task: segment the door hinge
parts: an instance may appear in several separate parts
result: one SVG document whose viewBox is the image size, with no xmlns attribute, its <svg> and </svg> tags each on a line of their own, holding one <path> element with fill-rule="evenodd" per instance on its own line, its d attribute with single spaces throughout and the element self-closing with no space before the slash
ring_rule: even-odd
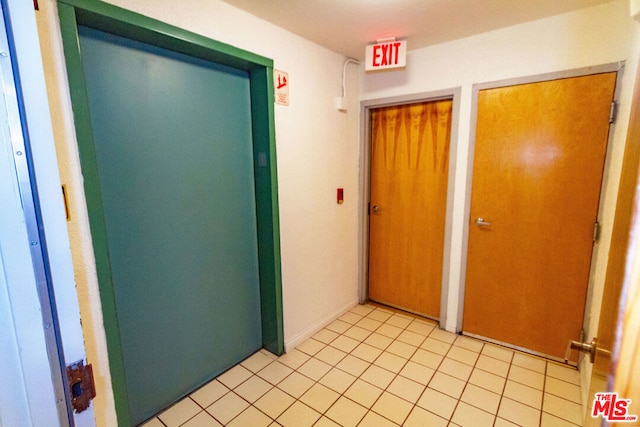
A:
<svg viewBox="0 0 640 427">
<path fill-rule="evenodd" d="M 615 122 L 617 115 L 617 103 L 615 100 L 611 102 L 610 113 L 609 119 L 609 123 L 612 124 Z"/>
<path fill-rule="evenodd" d="M 593 242 L 597 243 L 599 239 L 600 235 L 600 225 L 598 221 L 597 220 L 594 224 L 593 233 Z"/>
<path fill-rule="evenodd" d="M 84 365 L 84 361 L 80 360 L 67 366 L 66 370 L 70 397 L 72 406 L 75 412 L 79 413 L 87 409 L 90 405 L 91 400 L 96 397 L 95 387 L 92 366 L 91 364 Z"/>
</svg>

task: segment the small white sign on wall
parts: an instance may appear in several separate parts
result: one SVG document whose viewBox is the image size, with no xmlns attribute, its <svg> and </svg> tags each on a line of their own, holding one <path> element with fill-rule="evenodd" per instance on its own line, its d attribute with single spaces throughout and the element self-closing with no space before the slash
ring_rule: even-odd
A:
<svg viewBox="0 0 640 427">
<path fill-rule="evenodd" d="M 275 98 L 275 103 L 282 105 L 289 105 L 289 80 L 288 73 L 278 70 L 274 69 L 273 74 L 274 78 Z"/>
</svg>

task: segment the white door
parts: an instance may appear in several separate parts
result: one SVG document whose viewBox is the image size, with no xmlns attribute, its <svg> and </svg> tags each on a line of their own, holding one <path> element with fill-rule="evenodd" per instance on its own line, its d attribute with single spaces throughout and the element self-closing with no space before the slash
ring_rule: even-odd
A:
<svg viewBox="0 0 640 427">
<path fill-rule="evenodd" d="M 92 408 L 78 414 L 68 410 L 63 383 L 64 366 L 85 358 L 85 352 L 58 172 L 33 7 L 33 3 L 20 0 L 8 0 L 2 3 L 0 26 L 0 160 L 0 292 L 0 418 L 0 426 L 85 426 L 96 425 Z M 58 316 L 54 316 L 54 305 L 48 302 L 54 299 Z M 7 30 L 11 32 L 11 49 L 8 42 Z M 16 74 L 21 84 L 16 91 Z M 5 30 L 4 21 L 11 24 Z"/>
</svg>

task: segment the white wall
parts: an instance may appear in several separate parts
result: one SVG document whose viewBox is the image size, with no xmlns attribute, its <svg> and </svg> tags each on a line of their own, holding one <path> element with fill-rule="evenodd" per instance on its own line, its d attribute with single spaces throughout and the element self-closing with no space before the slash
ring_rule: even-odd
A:
<svg viewBox="0 0 640 427">
<path fill-rule="evenodd" d="M 129 0 L 110 0 L 114 4 L 226 43 L 273 59 L 275 68 L 289 72 L 290 106 L 275 106 L 281 233 L 285 344 L 290 349 L 341 313 L 357 303 L 357 257 L 358 127 L 357 70 L 352 66 L 348 67 L 347 92 L 349 96 L 347 113 L 339 112 L 334 107 L 335 98 L 341 94 L 343 57 L 219 1 Z M 40 11 L 37 15 L 62 181 L 67 185 L 70 198 L 71 218 L 69 228 L 88 358 L 94 364 L 98 393 L 95 405 L 98 425 L 116 425 L 98 289 L 81 176 L 55 4 L 55 0 L 40 0 Z M 344 187 L 345 204 L 336 204 L 336 190 Z"/>
<path fill-rule="evenodd" d="M 588 339 L 597 334 L 597 325 L 613 222 L 618 183 L 626 134 L 633 82 L 640 52 L 640 25 L 629 18 L 629 0 L 617 0 L 610 3 L 557 16 L 409 52 L 406 70 L 362 75 L 361 100 L 368 100 L 458 87 L 462 89 L 460 121 L 458 131 L 453 226 L 450 269 L 447 273 L 450 286 L 446 329 L 452 331 L 461 326 L 456 323 L 459 306 L 464 237 L 463 230 L 466 219 L 464 215 L 465 202 L 469 194 L 467 186 L 468 172 L 468 155 L 472 106 L 472 88 L 473 84 L 574 69 L 622 61 L 626 61 L 619 98 L 619 116 L 614 128 L 607 162 L 599 217 L 602 223 L 601 240 L 595 247 L 585 323 Z M 591 367 L 588 363 L 582 363 L 583 383 L 588 381 Z"/>
</svg>

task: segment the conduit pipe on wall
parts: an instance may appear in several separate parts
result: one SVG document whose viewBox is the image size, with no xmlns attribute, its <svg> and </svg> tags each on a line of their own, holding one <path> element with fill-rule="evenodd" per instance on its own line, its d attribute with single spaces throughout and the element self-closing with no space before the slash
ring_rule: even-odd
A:
<svg viewBox="0 0 640 427">
<path fill-rule="evenodd" d="M 352 58 L 347 58 L 344 63 L 343 67 L 342 78 L 342 96 L 337 98 L 336 99 L 336 107 L 339 111 L 343 112 L 347 112 L 346 101 L 346 68 L 349 63 L 360 64 L 360 62 Z"/>
</svg>

